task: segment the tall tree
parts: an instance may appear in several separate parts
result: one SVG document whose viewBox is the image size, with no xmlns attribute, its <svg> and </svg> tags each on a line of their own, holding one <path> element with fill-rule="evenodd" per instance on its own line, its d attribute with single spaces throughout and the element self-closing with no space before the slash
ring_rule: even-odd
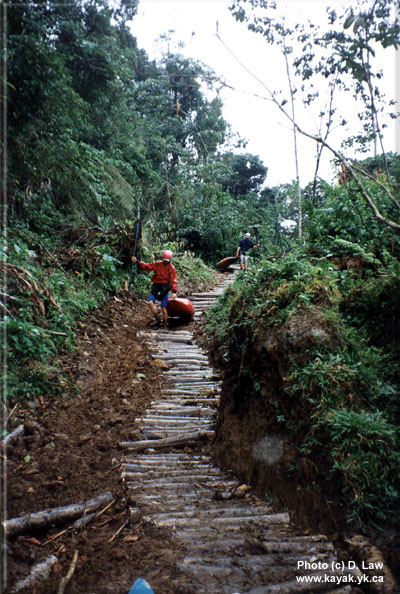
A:
<svg viewBox="0 0 400 594">
<path fill-rule="evenodd" d="M 258 156 L 246 153 L 244 154 L 239 154 L 227 152 L 220 156 L 221 163 L 224 167 L 220 172 L 218 178 L 222 186 L 223 190 L 228 190 L 233 197 L 237 199 L 240 196 L 244 196 L 250 193 L 259 193 L 267 175 L 268 169 L 263 163 Z"/>
<path fill-rule="evenodd" d="M 313 23 L 296 24 L 292 32 L 293 41 L 301 48 L 293 62 L 301 82 L 296 88 L 303 93 L 307 106 L 318 97 L 320 85 L 339 85 L 352 101 L 361 100 L 363 107 L 359 114 L 362 128 L 349 138 L 339 147 L 330 142 L 327 134 L 304 129 L 297 118 L 284 107 L 288 99 L 283 99 L 279 93 L 265 85 L 271 99 L 277 107 L 294 125 L 297 131 L 331 152 L 352 180 L 359 194 L 367 203 L 376 219 L 396 232 L 400 231 L 400 202 L 386 170 L 386 180 L 377 180 L 383 202 L 377 202 L 367 187 L 371 178 L 354 158 L 347 156 L 349 149 L 360 150 L 379 144 L 383 153 L 381 116 L 391 102 L 382 97 L 379 88 L 379 82 L 383 76 L 382 70 L 373 64 L 377 47 L 398 49 L 400 29 L 399 15 L 400 0 L 376 0 L 372 3 L 365 0 L 347 6 L 339 16 L 336 8 L 327 9 L 328 21 L 324 32 Z M 263 35 L 268 42 L 274 43 L 276 33 L 283 31 L 276 13 L 277 4 L 268 0 L 234 0 L 232 11 L 238 20 L 247 22 L 250 29 Z M 326 131 L 332 130 L 334 123 L 344 126 L 347 122 L 345 114 L 335 110 L 330 100 L 326 112 Z M 391 117 L 396 118 L 397 114 L 391 113 Z M 326 96 L 331 95 L 329 89 Z"/>
</svg>

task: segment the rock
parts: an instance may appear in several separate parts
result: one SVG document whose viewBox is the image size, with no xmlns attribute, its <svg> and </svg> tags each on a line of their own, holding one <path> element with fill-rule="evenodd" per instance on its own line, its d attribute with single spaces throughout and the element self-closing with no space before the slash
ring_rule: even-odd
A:
<svg viewBox="0 0 400 594">
<path fill-rule="evenodd" d="M 134 507 L 130 507 L 129 511 L 130 519 L 133 520 L 139 520 L 141 513 L 139 508 Z"/>
<path fill-rule="evenodd" d="M 246 493 L 252 488 L 249 485 L 243 484 L 238 487 L 232 492 L 232 497 L 235 498 L 241 498 L 245 497 Z"/>
<path fill-rule="evenodd" d="M 232 493 L 227 492 L 215 491 L 213 497 L 214 500 L 219 501 L 225 501 L 231 499 L 232 499 Z"/>
<path fill-rule="evenodd" d="M 38 400 L 33 400 L 35 401 L 28 401 L 26 402 L 26 406 L 32 410 L 34 410 L 39 407 L 40 404 Z"/>
<path fill-rule="evenodd" d="M 36 435 L 29 435 L 24 437 L 24 443 L 26 448 L 29 449 L 35 448 L 39 446 L 41 439 L 40 435 L 38 434 L 34 434 Z"/>
<path fill-rule="evenodd" d="M 28 420 L 24 422 L 24 432 L 25 436 L 32 435 L 36 433 L 40 433 L 41 431 L 40 425 L 36 421 Z"/>
<path fill-rule="evenodd" d="M 143 439 L 143 435 L 137 430 L 132 430 L 134 431 L 129 431 L 128 436 L 130 441 L 138 441 L 142 439 Z"/>
<path fill-rule="evenodd" d="M 81 445 L 91 440 L 92 438 L 92 434 L 82 434 L 79 439 L 78 444 Z"/>
<path fill-rule="evenodd" d="M 53 436 L 55 440 L 62 441 L 66 442 L 70 440 L 70 438 L 67 434 L 63 433 L 55 433 Z"/>
<path fill-rule="evenodd" d="M 135 507 L 137 503 L 136 500 L 135 495 L 133 493 L 129 493 L 127 500 L 127 502 L 129 506 L 133 506 Z"/>
<path fill-rule="evenodd" d="M 109 420 L 109 424 L 112 425 L 121 424 L 124 422 L 124 418 L 121 416 L 115 415 L 117 416 L 111 416 Z"/>
<path fill-rule="evenodd" d="M 169 365 L 165 362 L 159 359 L 155 359 L 152 361 L 152 365 L 155 367 L 162 369 L 169 369 Z"/>
</svg>

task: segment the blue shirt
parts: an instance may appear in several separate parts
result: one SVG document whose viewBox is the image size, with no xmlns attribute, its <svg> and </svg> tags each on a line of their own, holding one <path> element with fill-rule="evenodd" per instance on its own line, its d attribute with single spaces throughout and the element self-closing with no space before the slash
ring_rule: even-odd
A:
<svg viewBox="0 0 400 594">
<path fill-rule="evenodd" d="M 253 248 L 254 246 L 253 242 L 248 238 L 244 238 L 246 239 L 242 239 L 239 243 L 240 253 L 242 255 L 246 255 L 246 251 Z"/>
</svg>

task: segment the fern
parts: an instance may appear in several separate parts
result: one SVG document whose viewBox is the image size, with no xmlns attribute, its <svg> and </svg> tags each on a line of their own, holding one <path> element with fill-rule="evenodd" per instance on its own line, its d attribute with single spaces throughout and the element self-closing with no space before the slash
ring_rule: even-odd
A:
<svg viewBox="0 0 400 594">
<path fill-rule="evenodd" d="M 366 252 L 365 249 L 358 244 L 339 238 L 334 240 L 333 245 L 334 247 L 343 251 L 350 256 L 359 256 L 363 258 L 366 263 L 370 264 L 381 265 L 382 263 L 376 258 L 372 252 Z"/>
<path fill-rule="evenodd" d="M 108 163 L 109 164 L 105 164 L 104 169 L 107 175 L 104 181 L 107 188 L 113 196 L 118 199 L 123 210 L 128 214 L 133 214 L 134 211 L 135 197 L 134 191 L 132 187 L 126 180 L 115 166 Z"/>
</svg>

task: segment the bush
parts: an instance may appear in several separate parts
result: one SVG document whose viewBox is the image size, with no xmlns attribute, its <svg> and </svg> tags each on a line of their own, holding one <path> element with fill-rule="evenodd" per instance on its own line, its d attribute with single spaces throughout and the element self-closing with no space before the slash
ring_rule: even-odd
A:
<svg viewBox="0 0 400 594">
<path fill-rule="evenodd" d="M 218 363 L 224 367 L 233 385 L 239 386 L 237 399 L 249 394 L 268 399 L 265 406 L 275 418 L 278 430 L 288 432 L 292 443 L 296 444 L 300 457 L 317 465 L 319 478 L 327 487 L 332 480 L 342 488 L 342 502 L 347 512 L 349 521 L 358 522 L 363 526 L 394 522 L 398 495 L 399 452 L 396 448 L 400 407 L 397 396 L 400 386 L 400 366 L 398 356 L 398 340 L 384 341 L 390 335 L 385 318 L 390 311 L 390 324 L 395 326 L 399 316 L 397 278 L 389 269 L 369 270 L 367 280 L 352 270 L 340 271 L 324 258 L 311 263 L 299 249 L 284 259 L 263 263 L 261 267 L 238 278 L 209 312 L 206 322 L 208 338 Z M 277 391 L 270 393 L 271 373 L 281 374 L 274 382 Z M 313 319 L 324 332 L 311 337 Z M 265 342 L 278 345 L 270 357 L 264 346 Z"/>
<path fill-rule="evenodd" d="M 340 471 L 344 478 L 345 490 L 349 492 L 352 498 L 352 507 L 348 516 L 348 521 L 360 520 L 364 523 L 368 523 L 382 530 L 382 522 L 392 522 L 396 524 L 399 506 L 399 491 L 396 479 L 399 475 L 400 467 L 400 453 L 397 447 L 397 437 L 395 429 L 384 417 L 382 413 L 378 412 L 373 413 L 363 410 L 357 412 L 353 410 L 328 410 L 325 415 L 324 422 L 332 444 L 330 455 L 332 460 L 332 472 Z"/>
</svg>

